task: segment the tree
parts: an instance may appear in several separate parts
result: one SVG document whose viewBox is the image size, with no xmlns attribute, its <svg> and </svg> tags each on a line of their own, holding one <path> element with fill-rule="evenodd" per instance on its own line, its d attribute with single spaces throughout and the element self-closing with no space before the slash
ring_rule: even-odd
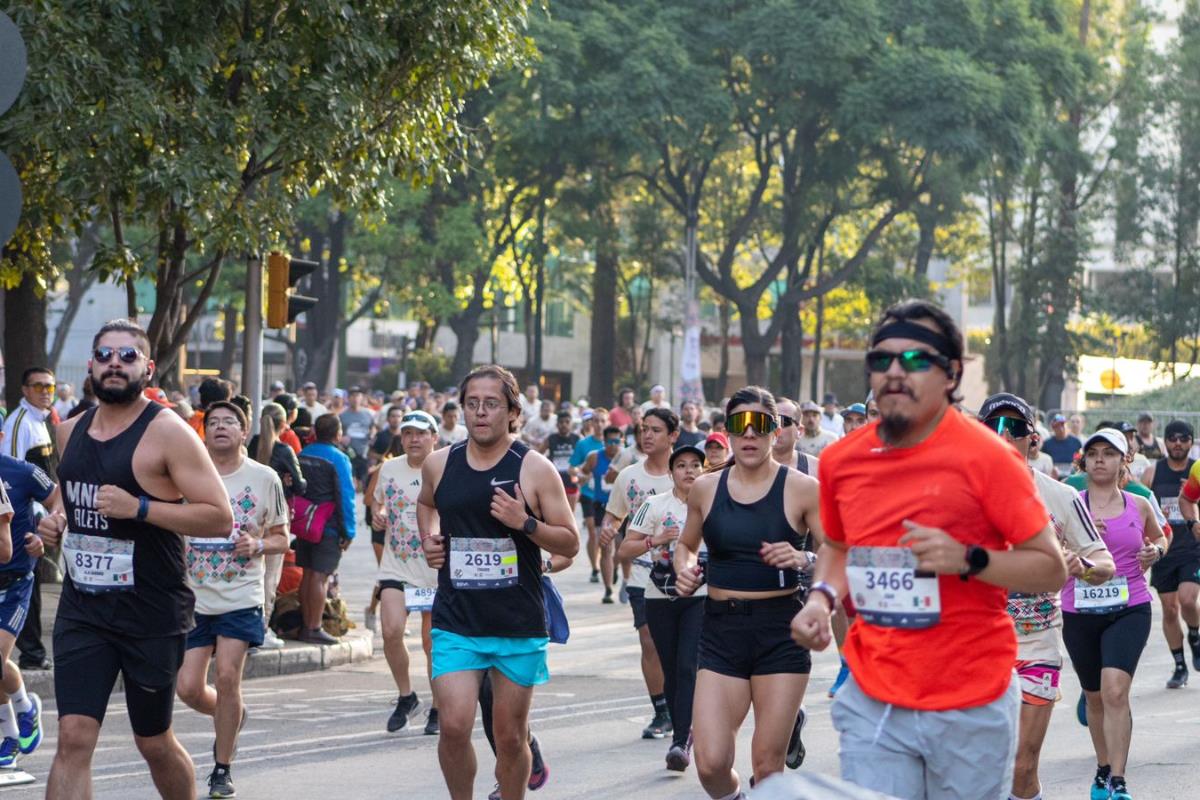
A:
<svg viewBox="0 0 1200 800">
<path fill-rule="evenodd" d="M 291 228 L 293 205 L 308 193 L 325 188 L 344 208 L 378 208 L 380 178 L 389 174 L 438 173 L 449 154 L 462 151 L 466 136 L 456 117 L 464 95 L 524 51 L 525 0 L 391 3 L 380 0 L 286 4 L 233 0 L 202 3 L 131 1 L 117 5 L 81 0 L 59 3 L 24 0 L 12 10 L 27 39 L 34 70 L 16 109 L 4 117 L 0 140 L 24 173 L 42 172 L 50 213 L 34 208 L 25 240 L 35 241 L 34 225 L 48 226 L 60 233 L 97 212 L 112 223 L 115 254 L 127 282 L 141 272 L 153 272 L 156 296 L 149 332 L 153 353 L 164 373 L 172 365 L 228 260 L 269 249 Z M 146 267 L 135 256 L 123 234 L 133 220 L 156 230 Z M 9 269 L 53 272 L 53 266 L 30 245 Z M 198 279 L 203 282 L 190 304 L 184 301 L 184 288 Z"/>
</svg>

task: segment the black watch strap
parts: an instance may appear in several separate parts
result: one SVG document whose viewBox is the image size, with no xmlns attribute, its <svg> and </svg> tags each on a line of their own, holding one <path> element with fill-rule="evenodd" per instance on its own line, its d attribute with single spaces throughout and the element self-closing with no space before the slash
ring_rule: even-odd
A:
<svg viewBox="0 0 1200 800">
<path fill-rule="evenodd" d="M 987 550 L 976 545 L 968 545 L 965 556 L 968 567 L 966 571 L 959 575 L 965 581 L 970 577 L 976 575 L 986 569 L 990 562 L 990 558 Z"/>
</svg>

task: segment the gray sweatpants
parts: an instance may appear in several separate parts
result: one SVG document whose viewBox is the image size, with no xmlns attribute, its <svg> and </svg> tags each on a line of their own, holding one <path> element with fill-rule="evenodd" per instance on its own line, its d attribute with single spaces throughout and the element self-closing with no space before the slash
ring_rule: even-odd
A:
<svg viewBox="0 0 1200 800">
<path fill-rule="evenodd" d="M 1015 676 L 1004 696 L 989 704 L 961 710 L 920 711 L 884 704 L 866 695 L 851 676 L 838 692 L 831 708 L 832 723 L 840 735 L 841 778 L 859 786 L 907 800 L 1006 800 L 1010 791 L 1018 733 L 1020 690 Z"/>
</svg>

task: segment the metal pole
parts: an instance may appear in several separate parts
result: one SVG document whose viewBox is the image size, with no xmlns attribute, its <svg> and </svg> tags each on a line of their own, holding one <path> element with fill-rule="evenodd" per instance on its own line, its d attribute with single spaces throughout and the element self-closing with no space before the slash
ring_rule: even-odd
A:
<svg viewBox="0 0 1200 800">
<path fill-rule="evenodd" d="M 242 390 L 251 400 L 251 408 L 250 431 L 258 430 L 258 420 L 264 394 L 263 389 L 263 373 L 262 260 L 257 254 L 249 257 L 247 267 L 247 281 L 245 301 L 243 352 Z M 226 331 L 226 336 L 236 333 Z"/>
</svg>

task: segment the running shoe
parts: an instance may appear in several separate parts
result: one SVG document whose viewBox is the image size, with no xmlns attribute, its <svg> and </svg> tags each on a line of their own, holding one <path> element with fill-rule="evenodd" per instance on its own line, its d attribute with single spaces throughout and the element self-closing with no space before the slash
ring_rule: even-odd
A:
<svg viewBox="0 0 1200 800">
<path fill-rule="evenodd" d="M 231 779 L 231 772 L 227 769 L 214 767 L 214 768 L 208 779 L 209 791 L 208 798 L 232 798 L 236 797 L 236 792 Z"/>
<path fill-rule="evenodd" d="M 1090 788 L 1090 800 L 1109 800 L 1110 796 L 1110 791 L 1108 781 L 1108 773 L 1097 771 Z"/>
<path fill-rule="evenodd" d="M 1087 728 L 1087 711 L 1086 698 L 1083 692 L 1081 691 L 1076 711 L 1078 723 Z"/>
<path fill-rule="evenodd" d="M 438 712 L 438 708 L 431 708 L 427 714 L 427 720 L 424 729 L 424 735 L 439 735 L 440 731 L 440 726 Z"/>
<path fill-rule="evenodd" d="M 628 604 L 629 600 L 628 589 L 626 582 L 622 581 L 619 591 L 619 599 L 620 603 L 624 604 Z"/>
<path fill-rule="evenodd" d="M 19 733 L 18 739 L 21 753 L 28 755 L 35 751 L 42 741 L 41 713 L 42 709 L 42 701 L 37 693 L 29 693 L 28 698 L 32 705 L 31 710 L 24 712 L 18 712 L 17 718 Z"/>
<path fill-rule="evenodd" d="M 602 604 L 614 604 L 612 589 L 606 589 L 605 593 L 602 599 Z"/>
<path fill-rule="evenodd" d="M 259 649 L 274 650 L 281 649 L 285 646 L 283 641 L 277 636 L 273 630 L 267 628 L 264 633 L 263 641 Z"/>
<path fill-rule="evenodd" d="M 668 712 L 656 713 L 654 717 L 642 731 L 642 739 L 664 739 L 668 734 L 673 732 L 673 727 L 671 719 Z"/>
<path fill-rule="evenodd" d="M 1182 688 L 1187 685 L 1188 679 L 1188 671 L 1185 665 L 1177 665 L 1173 674 L 1166 684 L 1166 689 L 1177 689 Z"/>
<path fill-rule="evenodd" d="M 19 742 L 17 738 L 9 737 L 4 737 L 2 742 L 0 742 L 0 769 L 7 769 L 15 766 L 20 750 Z"/>
<path fill-rule="evenodd" d="M 1123 778 L 1113 781 L 1110 777 L 1109 786 L 1109 796 L 1110 800 L 1132 800 L 1131 795 Z"/>
<path fill-rule="evenodd" d="M 1200 639 L 1193 643 L 1189 641 L 1189 645 L 1192 653 L 1193 663 L 1193 668 L 1200 673 Z"/>
<path fill-rule="evenodd" d="M 590 576 L 589 581 L 590 583 L 595 584 L 600 582 L 599 570 L 593 569 Z"/>
<path fill-rule="evenodd" d="M 806 750 L 803 744 L 801 736 L 807 717 L 806 708 L 802 705 L 799 710 L 790 739 L 786 757 L 786 766 L 791 769 L 797 769 L 802 765 L 806 755 Z"/>
<path fill-rule="evenodd" d="M 390 733 L 399 731 L 407 726 L 411 718 L 415 717 L 421 707 L 418 695 L 414 692 L 406 696 L 400 696 L 397 701 L 395 709 L 390 716 L 387 722 L 387 731 Z"/>
<path fill-rule="evenodd" d="M 691 762 L 692 736 L 689 734 L 687 741 L 683 745 L 677 744 L 673 744 L 666 756 L 666 768 L 671 771 L 682 772 L 686 771 Z"/>
<path fill-rule="evenodd" d="M 492 792 L 488 796 L 488 800 L 502 800 L 499 784 L 497 783 L 494 788 Z"/>
<path fill-rule="evenodd" d="M 828 692 L 828 697 L 833 698 L 837 692 L 845 682 L 850 674 L 848 666 L 844 658 L 842 659 L 839 671 L 835 680 Z"/>
<path fill-rule="evenodd" d="M 530 777 L 527 785 L 530 791 L 536 791 L 543 787 L 548 780 L 549 774 L 549 768 L 545 761 L 540 749 L 540 744 L 536 736 L 531 735 L 529 744 L 532 756 Z"/>
</svg>

